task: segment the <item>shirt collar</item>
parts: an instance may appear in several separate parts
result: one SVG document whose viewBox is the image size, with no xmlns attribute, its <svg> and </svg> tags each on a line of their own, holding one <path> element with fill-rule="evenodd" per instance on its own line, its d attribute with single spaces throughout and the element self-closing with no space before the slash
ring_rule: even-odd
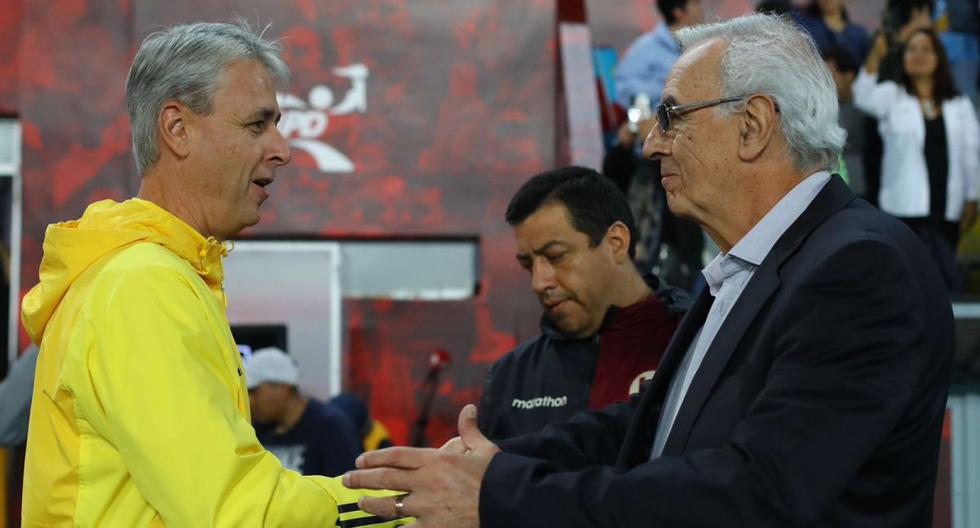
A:
<svg viewBox="0 0 980 528">
<path fill-rule="evenodd" d="M 716 297 L 722 286 L 728 279 L 740 271 L 751 268 L 751 265 L 743 261 L 739 258 L 731 254 L 720 253 L 703 269 L 702 273 L 712 296 Z"/>
<path fill-rule="evenodd" d="M 755 224 L 734 246 L 728 253 L 742 260 L 756 266 L 760 265 L 777 241 L 783 234 L 799 217 L 805 210 L 830 179 L 830 173 L 826 171 L 820 171 L 809 176 L 799 183 L 773 206 L 760 221 Z"/>
</svg>

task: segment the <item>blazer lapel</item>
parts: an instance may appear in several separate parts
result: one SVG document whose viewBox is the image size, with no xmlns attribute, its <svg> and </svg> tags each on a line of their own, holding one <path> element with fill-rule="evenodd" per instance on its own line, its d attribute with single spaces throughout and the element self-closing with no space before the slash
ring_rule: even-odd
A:
<svg viewBox="0 0 980 528">
<path fill-rule="evenodd" d="M 685 396 L 664 448 L 664 455 L 677 455 L 683 453 L 691 431 L 706 401 L 717 381 L 746 332 L 760 311 L 780 286 L 779 270 L 787 258 L 794 253 L 812 231 L 832 214 L 848 204 L 855 196 L 835 174 L 796 221 L 786 230 L 760 265 L 730 311 L 715 337 Z"/>
<path fill-rule="evenodd" d="M 780 281 L 772 266 L 761 265 L 748 283 L 715 336 L 685 395 L 664 447 L 663 455 L 675 455 L 680 453 L 707 398 L 738 344 L 760 310 L 778 288 Z"/>
<path fill-rule="evenodd" d="M 683 319 L 665 351 L 665 355 L 654 376 L 642 393 L 617 461 L 618 467 L 630 467 L 649 458 L 649 451 L 659 414 L 669 383 L 686 353 L 694 336 L 703 324 L 714 299 L 705 286 Z"/>
</svg>

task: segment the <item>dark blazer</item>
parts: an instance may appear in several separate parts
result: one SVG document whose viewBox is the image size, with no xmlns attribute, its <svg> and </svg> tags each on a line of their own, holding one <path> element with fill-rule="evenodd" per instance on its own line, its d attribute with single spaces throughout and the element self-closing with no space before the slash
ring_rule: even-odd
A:
<svg viewBox="0 0 980 528">
<path fill-rule="evenodd" d="M 756 271 L 717 334 L 683 401 L 661 458 L 648 460 L 654 432 L 669 383 L 714 300 L 705 292 L 695 302 L 670 345 L 660 369 L 640 397 L 596 412 L 579 414 L 566 423 L 500 443 L 503 452 L 494 457 L 483 480 L 480 499 L 481 527 L 496 527 L 794 527 L 930 527 L 938 453 L 953 354 L 953 319 L 944 284 L 925 249 L 910 229 L 854 196 L 840 179 L 834 176 L 801 216 L 778 241 Z"/>
</svg>

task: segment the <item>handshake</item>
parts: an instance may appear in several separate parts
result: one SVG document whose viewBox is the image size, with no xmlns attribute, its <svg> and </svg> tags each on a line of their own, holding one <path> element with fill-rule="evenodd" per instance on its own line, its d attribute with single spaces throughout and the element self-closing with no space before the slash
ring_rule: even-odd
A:
<svg viewBox="0 0 980 528">
<path fill-rule="evenodd" d="M 343 485 L 350 489 L 389 490 L 400 492 L 395 495 L 388 493 L 383 496 L 372 492 L 361 492 L 355 509 L 353 504 L 344 504 L 346 497 L 337 497 L 340 520 L 337 525 L 342 528 L 352 521 L 345 518 L 345 514 L 358 509 L 381 518 L 395 520 L 383 524 L 365 525 L 362 516 L 352 526 L 396 526 L 411 523 L 418 528 L 451 526 L 457 528 L 479 527 L 478 505 L 481 483 L 492 458 L 501 450 L 480 432 L 477 423 L 477 408 L 471 404 L 463 408 L 458 419 L 459 436 L 451 440 L 439 449 L 396 447 L 363 453 L 356 461 L 357 469 L 342 476 Z"/>
</svg>

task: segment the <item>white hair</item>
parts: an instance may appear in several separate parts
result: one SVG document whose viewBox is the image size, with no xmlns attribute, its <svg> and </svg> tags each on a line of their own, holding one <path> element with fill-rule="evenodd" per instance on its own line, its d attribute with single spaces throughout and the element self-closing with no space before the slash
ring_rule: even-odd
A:
<svg viewBox="0 0 980 528">
<path fill-rule="evenodd" d="M 213 97 L 228 65 L 237 60 L 248 59 L 259 61 L 266 67 L 277 86 L 282 87 L 288 82 L 289 69 L 281 57 L 282 46 L 276 41 L 264 39 L 262 32 L 256 33 L 243 20 L 236 23 L 196 23 L 177 26 L 149 35 L 143 42 L 130 69 L 126 88 L 127 106 L 132 133 L 133 153 L 141 175 L 159 160 L 157 120 L 160 110 L 167 101 L 178 100 L 196 113 L 208 116 L 213 110 Z"/>
<path fill-rule="evenodd" d="M 802 171 L 826 170 L 835 165 L 846 139 L 846 132 L 838 124 L 838 102 L 835 84 L 812 39 L 788 20 L 775 15 L 753 14 L 718 23 L 704 24 L 682 29 L 676 34 L 683 50 L 710 40 L 720 40 L 728 43 L 720 62 L 722 97 L 737 97 L 760 93 L 768 95 L 778 104 L 782 134 L 787 144 L 788 153 L 796 168 Z M 733 112 L 738 102 L 726 107 Z"/>
</svg>

